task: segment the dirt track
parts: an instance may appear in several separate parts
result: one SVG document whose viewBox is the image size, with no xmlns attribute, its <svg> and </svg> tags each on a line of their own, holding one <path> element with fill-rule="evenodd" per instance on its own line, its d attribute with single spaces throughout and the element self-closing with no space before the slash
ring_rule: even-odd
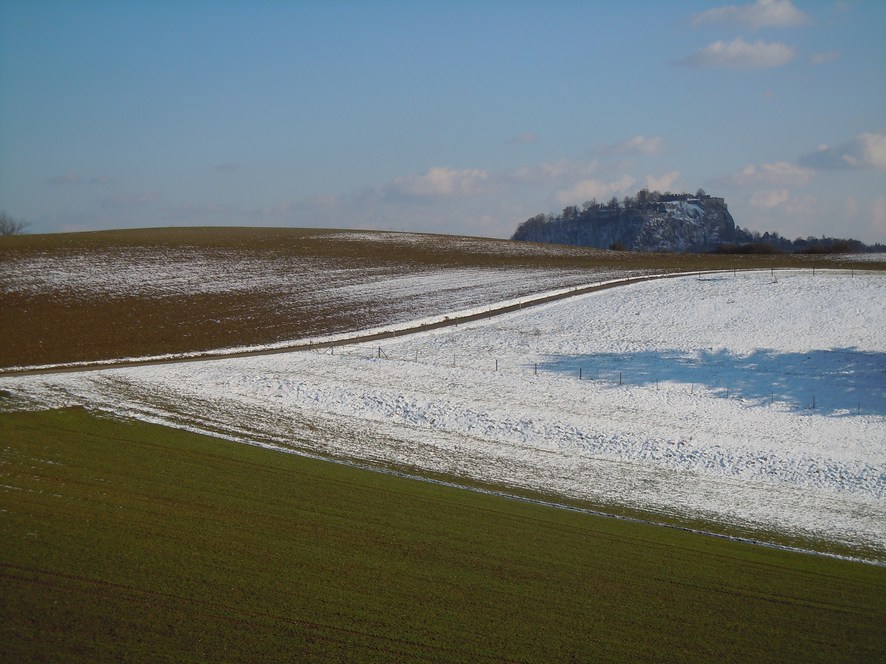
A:
<svg viewBox="0 0 886 664">
<path fill-rule="evenodd" d="M 362 334 L 357 331 L 351 336 L 323 342 L 297 341 L 287 346 L 268 349 L 222 352 L 206 352 L 180 357 L 159 357 L 130 360 L 90 362 L 46 366 L 14 370 L 0 369 L 0 376 L 7 377 L 77 372 L 121 368 L 260 356 L 301 351 L 324 349 L 388 339 L 457 325 L 485 319 L 531 307 L 601 290 L 657 279 L 684 276 L 688 273 L 646 275 L 627 278 L 575 288 L 564 292 L 541 296 L 520 303 L 495 308 L 476 313 L 379 333 Z M 713 273 L 721 271 L 706 271 L 703 273 Z"/>
</svg>

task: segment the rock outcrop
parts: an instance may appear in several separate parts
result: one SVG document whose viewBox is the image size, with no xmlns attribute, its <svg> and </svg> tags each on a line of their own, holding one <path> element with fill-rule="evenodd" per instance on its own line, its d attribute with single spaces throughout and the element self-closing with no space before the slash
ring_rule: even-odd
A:
<svg viewBox="0 0 886 664">
<path fill-rule="evenodd" d="M 567 207 L 560 216 L 540 215 L 531 218 L 519 226 L 512 239 L 604 248 L 623 248 L 629 250 L 664 251 L 707 251 L 724 244 L 742 240 L 742 231 L 738 231 L 723 199 L 700 194 L 651 194 L 641 191 L 636 198 L 627 198 L 622 204 L 613 200 L 608 204 L 587 203 L 581 208 Z"/>
</svg>

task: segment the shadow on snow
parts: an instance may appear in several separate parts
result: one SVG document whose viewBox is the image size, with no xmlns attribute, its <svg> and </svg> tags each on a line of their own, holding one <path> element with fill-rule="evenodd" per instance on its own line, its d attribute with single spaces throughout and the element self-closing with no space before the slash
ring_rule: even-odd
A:
<svg viewBox="0 0 886 664">
<path fill-rule="evenodd" d="M 660 382 L 674 382 L 704 386 L 720 395 L 767 403 L 771 400 L 784 402 L 795 408 L 808 408 L 825 415 L 848 415 L 856 413 L 886 415 L 886 353 L 860 351 L 854 348 L 836 348 L 829 350 L 817 350 L 801 353 L 785 353 L 762 349 L 747 355 L 732 354 L 727 350 L 703 350 L 693 355 L 680 351 L 648 351 L 620 354 L 554 355 L 538 365 L 539 370 L 570 374 L 589 380 L 603 380 L 607 384 L 651 385 Z"/>
</svg>

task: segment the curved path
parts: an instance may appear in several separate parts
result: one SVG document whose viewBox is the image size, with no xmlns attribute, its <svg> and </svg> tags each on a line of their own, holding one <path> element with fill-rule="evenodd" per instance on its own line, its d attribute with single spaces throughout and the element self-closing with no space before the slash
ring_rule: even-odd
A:
<svg viewBox="0 0 886 664">
<path fill-rule="evenodd" d="M 561 300 L 584 294 L 656 279 L 672 278 L 699 274 L 718 274 L 725 270 L 711 270 L 654 274 L 630 277 L 576 287 L 473 313 L 450 317 L 425 323 L 420 323 L 396 329 L 365 333 L 357 332 L 337 338 L 321 341 L 299 340 L 280 347 L 224 351 L 204 351 L 186 355 L 158 356 L 119 360 L 102 360 L 65 364 L 58 364 L 18 368 L 0 369 L 0 377 L 9 377 L 90 371 L 108 369 L 123 368 L 260 356 L 302 351 L 324 349 L 394 338 L 494 317 L 527 308 Z"/>
</svg>

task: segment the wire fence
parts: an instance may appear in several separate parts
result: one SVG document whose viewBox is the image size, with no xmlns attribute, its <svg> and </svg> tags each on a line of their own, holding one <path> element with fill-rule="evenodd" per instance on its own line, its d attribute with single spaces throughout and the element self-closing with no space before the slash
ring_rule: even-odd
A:
<svg viewBox="0 0 886 664">
<path fill-rule="evenodd" d="M 738 400 L 760 405 L 782 404 L 795 409 L 829 414 L 886 415 L 886 353 L 857 353 L 853 371 L 828 365 L 832 360 L 827 351 L 815 351 L 822 356 L 815 359 L 829 366 L 825 371 L 812 371 L 801 361 L 808 353 L 781 353 L 774 357 L 758 356 L 743 360 L 726 352 L 699 351 L 696 358 L 649 351 L 616 355 L 610 353 L 567 356 L 528 355 L 516 360 L 512 352 L 496 357 L 496 349 L 485 352 L 457 347 L 455 325 L 448 341 L 451 351 L 408 344 L 393 346 L 383 340 L 377 344 L 331 345 L 312 349 L 317 353 L 351 359 L 412 363 L 434 368 L 493 373 L 535 380 L 579 381 L 588 387 L 644 389 L 688 393 L 693 396 Z M 771 269 L 771 270 L 700 272 L 695 277 L 700 280 L 723 279 L 764 276 L 773 283 L 794 273 L 809 273 L 808 269 Z M 843 271 L 854 278 L 856 269 Z M 761 364 L 770 366 L 767 370 L 758 369 Z"/>
<path fill-rule="evenodd" d="M 437 370 L 469 371 L 532 380 L 579 382 L 587 389 L 597 388 L 604 389 L 621 388 L 676 392 L 701 397 L 735 400 L 757 405 L 785 405 L 796 410 L 807 410 L 827 414 L 886 415 L 886 380 L 878 386 L 848 381 L 845 373 L 793 375 L 794 382 L 786 381 L 784 374 L 731 367 L 677 356 L 666 357 L 657 372 L 655 366 L 634 367 L 629 354 L 621 359 L 602 362 L 547 359 L 531 356 L 519 359 L 494 357 L 490 354 L 426 352 L 416 348 L 404 353 L 379 344 L 318 348 L 314 353 L 337 357 L 343 360 L 407 363 Z"/>
</svg>

